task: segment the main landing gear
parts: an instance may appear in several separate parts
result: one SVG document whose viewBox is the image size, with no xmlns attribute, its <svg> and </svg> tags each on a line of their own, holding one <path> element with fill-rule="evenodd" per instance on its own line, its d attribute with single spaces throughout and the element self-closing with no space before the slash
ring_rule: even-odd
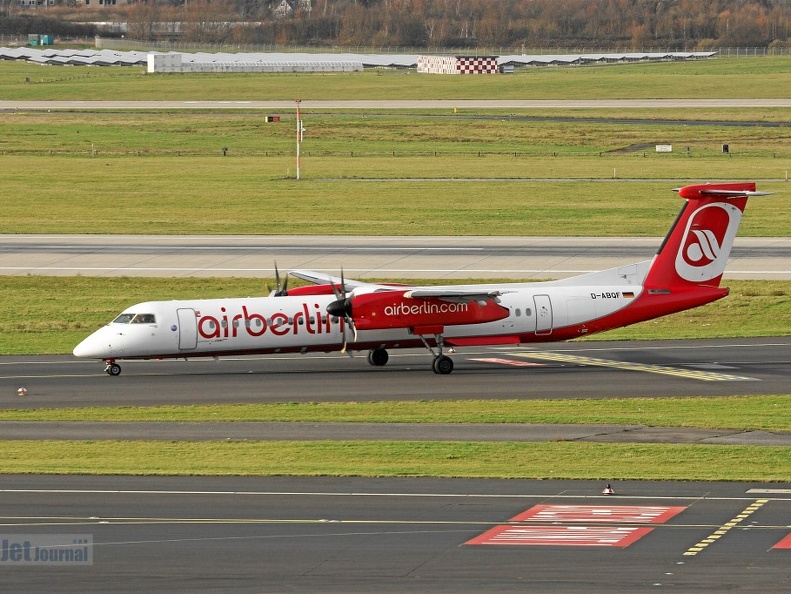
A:
<svg viewBox="0 0 791 594">
<path fill-rule="evenodd" d="M 120 375 L 122 370 L 120 365 L 117 364 L 114 359 L 105 359 L 106 366 L 104 371 L 108 374 L 112 376 L 116 376 Z"/>
<path fill-rule="evenodd" d="M 425 346 L 431 353 L 434 357 L 432 364 L 432 368 L 435 374 L 445 375 L 449 374 L 453 371 L 454 365 L 453 360 L 449 357 L 443 354 L 443 349 L 444 347 L 442 334 L 438 333 L 434 335 L 438 352 L 436 354 L 423 335 L 419 335 L 419 337 Z"/>
<path fill-rule="evenodd" d="M 454 365 L 453 360 L 449 357 L 442 354 L 443 346 L 441 335 L 435 335 L 437 346 L 439 351 L 437 354 L 422 336 L 420 337 L 426 347 L 433 355 L 432 368 L 435 374 L 445 375 L 449 374 L 453 371 Z M 367 355 L 367 360 L 370 365 L 375 366 L 385 366 L 390 358 L 386 349 L 380 347 L 369 351 Z"/>
</svg>

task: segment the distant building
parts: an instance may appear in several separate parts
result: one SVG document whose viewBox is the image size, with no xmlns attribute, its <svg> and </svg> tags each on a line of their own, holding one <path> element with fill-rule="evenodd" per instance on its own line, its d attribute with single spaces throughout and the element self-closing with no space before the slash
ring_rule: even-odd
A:
<svg viewBox="0 0 791 594">
<path fill-rule="evenodd" d="M 84 6 L 99 7 L 116 7 L 114 6 L 133 4 L 137 3 L 137 0 L 84 0 Z"/>
<path fill-rule="evenodd" d="M 293 16 L 299 10 L 310 13 L 312 9 L 312 0 L 282 0 L 278 6 L 273 11 L 273 16 L 276 18 L 284 18 Z"/>
<path fill-rule="evenodd" d="M 493 74 L 498 72 L 497 56 L 458 56 L 436 55 L 432 56 L 422 55 L 417 57 L 417 73 L 423 73 L 446 74 Z"/>
</svg>

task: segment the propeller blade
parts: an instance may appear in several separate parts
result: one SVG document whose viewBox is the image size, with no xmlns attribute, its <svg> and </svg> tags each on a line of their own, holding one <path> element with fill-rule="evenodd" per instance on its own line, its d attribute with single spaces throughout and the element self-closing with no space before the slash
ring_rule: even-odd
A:
<svg viewBox="0 0 791 594">
<path fill-rule="evenodd" d="M 342 320 L 341 333 L 342 331 L 342 353 L 347 353 L 348 340 L 346 331 L 347 325 L 351 327 L 354 333 L 354 342 L 357 342 L 357 333 L 352 314 L 352 300 L 347 294 L 343 269 L 341 269 L 341 281 L 339 286 L 334 283 L 332 285 L 333 290 L 336 300 L 327 305 L 326 309 L 327 313 Z"/>
<path fill-rule="evenodd" d="M 287 292 L 288 280 L 289 276 L 290 275 L 286 274 L 285 279 L 281 286 L 281 281 L 278 267 L 276 261 L 274 263 L 274 269 L 276 285 L 274 296 L 285 296 L 288 294 Z"/>
</svg>

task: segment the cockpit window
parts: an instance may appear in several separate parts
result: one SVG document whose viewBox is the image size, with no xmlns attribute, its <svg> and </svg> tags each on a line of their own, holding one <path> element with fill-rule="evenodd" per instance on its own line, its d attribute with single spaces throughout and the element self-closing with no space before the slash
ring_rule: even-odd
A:
<svg viewBox="0 0 791 594">
<path fill-rule="evenodd" d="M 152 324 L 156 323 L 155 316 L 154 314 L 141 313 L 134 316 L 131 323 Z"/>
<path fill-rule="evenodd" d="M 136 324 L 155 324 L 156 322 L 155 314 L 143 313 L 136 314 L 132 313 L 121 313 L 112 323 L 123 324 L 127 324 L 131 323 Z"/>
</svg>

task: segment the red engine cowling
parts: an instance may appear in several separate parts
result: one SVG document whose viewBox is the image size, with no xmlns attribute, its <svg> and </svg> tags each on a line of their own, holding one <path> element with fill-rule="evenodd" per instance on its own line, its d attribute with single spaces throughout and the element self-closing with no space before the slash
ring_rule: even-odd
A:
<svg viewBox="0 0 791 594">
<path fill-rule="evenodd" d="M 483 323 L 496 321 L 508 317 L 510 311 L 491 300 L 475 301 L 459 303 L 435 298 L 408 298 L 403 291 L 360 294 L 351 300 L 351 312 L 355 326 L 359 330 L 389 329 L 396 328 L 420 328 Z"/>
</svg>

